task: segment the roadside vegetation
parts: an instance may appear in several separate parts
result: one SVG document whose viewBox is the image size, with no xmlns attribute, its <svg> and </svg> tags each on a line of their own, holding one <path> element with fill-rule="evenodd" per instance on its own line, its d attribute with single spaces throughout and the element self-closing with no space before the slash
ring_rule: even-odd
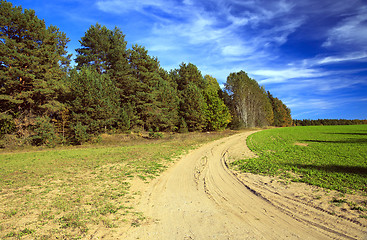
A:
<svg viewBox="0 0 367 240">
<path fill-rule="evenodd" d="M 141 193 L 131 190 L 131 181 L 148 182 L 159 174 L 180 155 L 202 143 L 233 134 L 233 132 L 227 131 L 219 133 L 196 133 L 165 135 L 159 139 L 149 139 L 134 135 L 103 135 L 101 143 L 94 145 L 86 145 L 82 147 L 62 147 L 51 150 L 47 148 L 43 150 L 31 149 L 0 153 L 0 239 L 15 239 L 24 236 L 33 239 L 79 239 L 108 230 L 110 235 L 117 227 L 124 228 L 138 226 L 144 218 L 143 214 L 134 209 L 134 199 Z"/>
<path fill-rule="evenodd" d="M 367 141 L 367 125 L 349 125 L 347 126 L 314 126 L 282 128 L 271 129 L 259 132 L 249 136 L 247 143 L 250 149 L 256 153 L 258 157 L 250 159 L 245 159 L 234 162 L 233 167 L 244 172 L 281 177 L 287 181 L 302 182 L 313 185 L 332 190 L 336 190 L 342 193 L 349 193 L 367 196 L 367 155 L 366 151 Z M 367 211 L 367 198 L 366 201 L 359 206 L 352 204 L 352 208 Z M 348 201 L 345 199 L 336 199 L 335 202 L 342 201 Z"/>
</svg>

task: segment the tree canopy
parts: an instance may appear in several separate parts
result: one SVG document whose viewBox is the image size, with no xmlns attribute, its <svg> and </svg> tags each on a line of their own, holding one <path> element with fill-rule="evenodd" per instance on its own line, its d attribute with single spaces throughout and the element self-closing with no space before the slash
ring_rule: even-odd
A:
<svg viewBox="0 0 367 240">
<path fill-rule="evenodd" d="M 275 120 L 274 117 L 274 108 L 273 101 L 269 99 L 264 87 L 259 86 L 256 80 L 250 78 L 244 70 L 236 73 L 231 73 L 228 77 L 225 85 L 225 89 L 227 92 L 227 104 L 231 107 L 233 118 L 233 126 L 238 127 L 247 127 L 268 126 L 273 124 Z"/>
<path fill-rule="evenodd" d="M 25 134 L 27 126 L 32 123 L 36 116 L 47 114 L 54 114 L 60 110 L 64 104 L 60 99 L 64 88 L 63 80 L 66 75 L 66 67 L 68 66 L 70 56 L 67 55 L 66 46 L 69 40 L 64 32 L 60 32 L 58 28 L 52 25 L 47 28 L 44 21 L 37 18 L 34 10 L 23 10 L 22 7 L 13 7 L 11 3 L 1 0 L 0 5 L 0 118 L 3 122 L 12 120 L 19 134 Z"/>
<path fill-rule="evenodd" d="M 181 63 L 178 68 L 168 71 L 162 68 L 157 57 L 151 56 L 145 46 L 135 45 L 128 49 L 124 33 L 118 28 L 110 29 L 97 23 L 89 27 L 80 41 L 80 48 L 76 48 L 75 66 L 70 67 L 71 56 L 67 51 L 68 37 L 55 26 L 46 27 L 45 22 L 37 18 L 35 11 L 24 9 L 20 6 L 16 7 L 4 0 L 0 0 L 0 146 L 6 134 L 13 134 L 27 142 L 52 146 L 58 142 L 80 144 L 103 132 L 144 131 L 168 131 L 172 132 L 199 131 L 215 131 L 227 128 L 250 127 L 273 125 L 278 126 L 289 126 L 292 122 L 289 108 L 279 99 L 273 96 L 243 71 L 232 73 L 228 76 L 224 91 L 220 87 L 218 80 L 209 75 L 203 76 L 198 67 L 192 63 Z"/>
</svg>

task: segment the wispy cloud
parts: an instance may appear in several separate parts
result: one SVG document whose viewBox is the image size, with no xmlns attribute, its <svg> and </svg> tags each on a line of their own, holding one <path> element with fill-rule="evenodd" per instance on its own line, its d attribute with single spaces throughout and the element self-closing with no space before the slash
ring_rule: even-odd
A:
<svg viewBox="0 0 367 240">
<path fill-rule="evenodd" d="M 262 85 L 279 97 L 296 113 L 303 114 L 308 113 L 317 115 L 318 111 L 326 111 L 352 101 L 350 96 L 341 97 L 341 93 L 365 86 L 366 79 L 358 74 L 365 71 L 361 65 L 358 69 L 328 68 L 332 66 L 341 66 L 346 63 L 367 61 L 367 7 L 355 7 L 360 5 L 360 0 L 354 0 L 349 4 L 327 0 L 321 2 L 288 0 L 277 1 L 255 0 L 248 1 L 234 0 L 213 0 L 201 1 L 185 0 L 181 1 L 171 0 L 98 0 L 95 5 L 100 11 L 128 18 L 133 12 L 151 20 L 148 27 L 139 32 L 138 43 L 146 46 L 150 53 L 158 57 L 165 69 L 176 68 L 182 61 L 195 63 L 204 74 L 211 74 L 223 85 L 229 73 L 244 70 Z M 306 42 L 312 40 L 312 48 L 320 48 L 319 53 L 305 57 L 298 56 L 291 58 L 286 54 L 294 54 L 290 49 L 287 53 L 282 52 L 283 48 L 289 48 L 296 41 Z M 306 54 L 310 46 L 299 48 Z M 316 25 L 315 18 L 320 25 Z"/>
<path fill-rule="evenodd" d="M 71 38 L 70 50 L 80 47 L 78 42 L 88 28 L 97 22 L 110 28 L 117 26 L 125 33 L 129 45 L 137 43 L 146 47 L 150 55 L 157 56 L 162 66 L 168 70 L 175 68 L 182 62 L 192 62 L 205 74 L 210 74 L 223 84 L 230 73 L 244 70 L 268 90 L 288 104 L 296 116 L 316 116 L 320 111 L 336 113 L 339 106 L 346 106 L 343 111 L 348 112 L 351 107 L 357 106 L 366 108 L 367 76 L 367 8 L 365 0 L 338 1 L 332 0 L 281 0 L 277 1 L 259 0 L 95 0 L 88 1 L 78 0 L 62 0 L 58 1 L 40 0 L 36 1 L 26 0 L 10 0 L 16 5 L 34 9 L 41 18 L 45 18 L 47 24 L 55 24 Z M 356 110 L 356 116 L 367 116 Z"/>
<path fill-rule="evenodd" d="M 355 47 L 357 45 L 365 50 L 367 49 L 367 44 L 366 46 L 367 38 L 367 27 L 366 23 L 367 19 L 367 6 L 363 6 L 365 7 L 360 8 L 356 13 L 351 16 L 346 18 L 339 24 L 333 28 L 328 32 L 328 38 L 323 44 L 324 47 L 338 47 L 347 45 L 351 45 Z"/>
<path fill-rule="evenodd" d="M 325 57 L 317 61 L 318 64 L 328 64 L 344 62 L 355 61 L 367 61 L 367 52 L 356 52 L 354 53 L 347 53 L 346 55 L 338 56 L 331 56 Z"/>
<path fill-rule="evenodd" d="M 284 82 L 292 82 L 292 79 L 296 79 L 300 78 L 304 79 L 316 78 L 327 75 L 329 74 L 325 72 L 315 69 L 293 68 L 288 68 L 284 69 L 262 69 L 251 72 L 256 76 L 256 75 L 261 78 L 263 79 L 258 82 L 261 84 L 279 83 Z"/>
<path fill-rule="evenodd" d="M 284 99 L 284 101 L 289 108 L 296 110 L 302 109 L 304 111 L 308 111 L 311 109 L 316 109 L 321 110 L 329 109 L 333 108 L 339 104 L 340 100 L 336 100 L 330 101 L 330 99 L 320 98 L 310 98 L 306 99 L 302 98 L 294 98 L 290 99 Z"/>
<path fill-rule="evenodd" d="M 283 101 L 292 109 L 292 117 L 296 119 L 310 119 L 309 116 L 313 116 L 313 119 L 322 118 L 345 118 L 354 119 L 359 117 L 352 117 L 348 109 L 357 107 L 355 103 L 361 103 L 366 105 L 360 97 L 343 95 L 335 95 L 326 97 L 324 96 L 312 98 L 303 98 L 299 97 L 293 98 L 287 98 Z"/>
<path fill-rule="evenodd" d="M 97 5 L 102 11 L 114 13 L 124 13 L 130 10 L 146 13 L 146 9 L 155 8 L 162 12 L 170 13 L 170 16 L 162 20 L 155 23 L 150 35 L 144 41 L 149 42 L 153 49 L 157 49 L 170 50 L 176 48 L 190 47 L 187 45 L 207 45 L 206 51 L 211 50 L 212 56 L 225 57 L 247 57 L 254 54 L 264 55 L 264 49 L 273 45 L 280 45 L 286 42 L 289 35 L 295 31 L 303 22 L 297 18 L 290 21 L 284 20 L 284 24 L 278 25 L 268 28 L 262 29 L 259 34 L 253 34 L 252 31 L 261 25 L 269 25 L 275 19 L 279 20 L 282 14 L 291 11 L 293 5 L 285 1 L 281 1 L 275 4 L 258 4 L 258 2 L 250 2 L 244 3 L 240 1 L 208 1 L 213 9 L 209 9 L 199 2 L 189 1 L 185 1 L 178 5 L 171 1 L 154 0 L 137 1 L 106 0 L 104 1 L 98 1 Z M 160 14 L 154 11 L 149 11 L 149 14 Z M 163 41 L 163 43 L 158 43 L 163 39 L 170 39 L 170 41 Z M 166 47 L 171 42 L 175 47 Z"/>
<path fill-rule="evenodd" d="M 129 11 L 135 11 L 144 12 L 146 7 L 156 7 L 164 10 L 165 2 L 161 0 L 142 0 L 138 1 L 132 0 L 101 0 L 96 2 L 97 7 L 101 10 L 107 12 L 120 14 L 125 13 Z"/>
</svg>

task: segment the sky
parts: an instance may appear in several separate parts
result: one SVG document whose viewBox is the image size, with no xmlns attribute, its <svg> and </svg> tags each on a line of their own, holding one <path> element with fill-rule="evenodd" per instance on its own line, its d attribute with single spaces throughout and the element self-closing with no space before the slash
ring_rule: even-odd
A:
<svg viewBox="0 0 367 240">
<path fill-rule="evenodd" d="M 182 62 L 195 64 L 204 75 L 208 74 L 216 78 L 219 84 L 223 87 L 229 74 L 243 70 L 267 90 L 280 99 L 290 108 L 293 119 L 367 119 L 367 2 L 363 0 L 336 1 L 332 0 L 282 0 L 276 1 L 266 0 L 48 0 L 8 0 L 16 6 L 35 10 L 38 18 L 44 19 L 47 25 L 55 25 L 71 39 L 67 50 L 75 56 L 75 49 L 81 47 L 79 41 L 91 25 L 98 23 L 112 30 L 116 25 L 126 35 L 125 39 L 128 43 L 128 48 L 135 44 L 144 46 L 151 56 L 156 56 L 165 70 L 177 69 Z"/>
</svg>

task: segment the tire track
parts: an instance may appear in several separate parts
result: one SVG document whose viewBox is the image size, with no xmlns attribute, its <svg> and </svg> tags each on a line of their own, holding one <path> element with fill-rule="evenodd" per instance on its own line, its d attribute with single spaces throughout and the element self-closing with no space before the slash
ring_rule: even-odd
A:
<svg viewBox="0 0 367 240">
<path fill-rule="evenodd" d="M 228 169 L 227 164 L 233 150 L 240 149 L 244 152 L 241 156 L 253 156 L 245 144 L 247 136 L 254 132 L 243 133 L 209 143 L 196 150 L 190 152 L 158 178 L 152 181 L 146 191 L 142 196 L 139 208 L 150 220 L 140 227 L 134 229 L 123 235 L 121 239 L 358 239 L 362 239 L 364 233 L 362 229 L 355 226 L 351 223 L 339 218 L 329 217 L 327 213 L 313 209 L 308 206 L 295 205 L 292 201 L 282 200 L 281 196 L 273 197 L 277 194 L 268 193 L 260 187 L 239 179 Z M 306 211 L 305 215 L 300 211 Z M 317 218 L 312 217 L 316 214 Z"/>
</svg>

